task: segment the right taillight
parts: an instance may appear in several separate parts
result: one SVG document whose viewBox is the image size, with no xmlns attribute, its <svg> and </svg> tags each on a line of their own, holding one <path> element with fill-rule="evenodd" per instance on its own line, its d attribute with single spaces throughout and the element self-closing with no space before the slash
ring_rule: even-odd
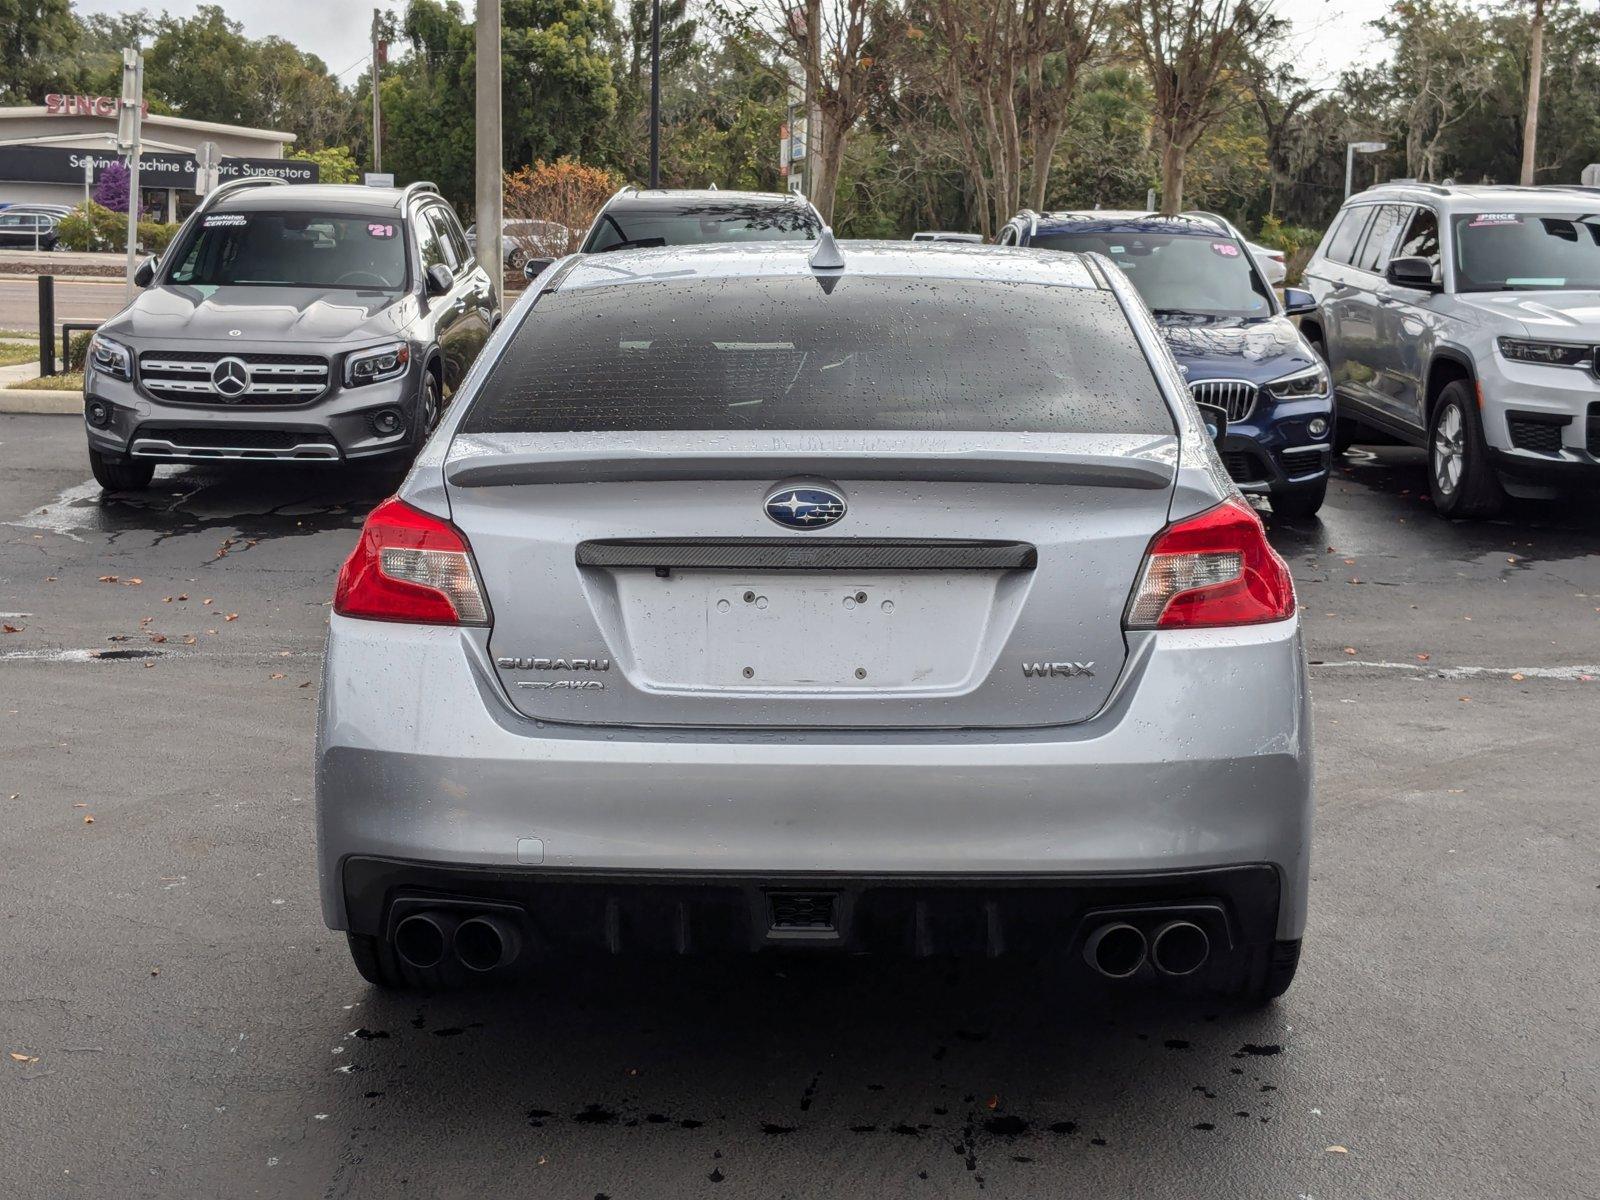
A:
<svg viewBox="0 0 1600 1200">
<path fill-rule="evenodd" d="M 1295 598 L 1289 568 L 1268 542 L 1260 519 L 1244 501 L 1232 498 L 1211 509 L 1166 527 L 1154 540 L 1146 556 L 1139 582 L 1128 609 L 1125 624 L 1128 629 L 1204 628 L 1246 625 L 1283 620 L 1295 612 Z"/>
<path fill-rule="evenodd" d="M 392 498 L 377 506 L 368 516 L 356 547 L 341 569 L 336 586 L 333 610 L 340 615 L 374 620 L 443 625 L 487 625 L 488 611 L 469 546 L 462 534 L 448 522 Z"/>
</svg>

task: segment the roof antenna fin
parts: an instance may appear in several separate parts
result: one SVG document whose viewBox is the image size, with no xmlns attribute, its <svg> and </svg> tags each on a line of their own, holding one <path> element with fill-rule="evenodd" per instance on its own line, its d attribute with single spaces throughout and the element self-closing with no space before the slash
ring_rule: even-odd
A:
<svg viewBox="0 0 1600 1200">
<path fill-rule="evenodd" d="M 814 270 L 829 270 L 844 269 L 845 262 L 830 226 L 825 226 L 809 259 L 809 266 Z"/>
</svg>

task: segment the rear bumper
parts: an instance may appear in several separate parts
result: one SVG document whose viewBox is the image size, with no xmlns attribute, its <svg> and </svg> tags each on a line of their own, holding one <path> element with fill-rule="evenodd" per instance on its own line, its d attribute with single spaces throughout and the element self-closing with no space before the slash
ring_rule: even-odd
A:
<svg viewBox="0 0 1600 1200">
<path fill-rule="evenodd" d="M 480 631 L 383 624 L 333 616 L 326 659 L 317 758 L 318 855 L 324 917 L 332 929 L 352 927 L 351 860 L 370 859 L 505 872 L 527 884 L 574 873 L 678 878 L 722 873 L 757 880 L 792 878 L 1054 879 L 1066 886 L 1081 878 L 1263 864 L 1274 869 L 1282 891 L 1276 914 L 1278 938 L 1299 938 L 1305 916 L 1312 800 L 1310 720 L 1298 623 L 1136 636 L 1123 678 L 1102 713 L 1076 726 L 990 731 L 772 733 L 591 729 L 529 720 L 511 708 L 484 650 Z"/>
<path fill-rule="evenodd" d="M 1087 929 L 1113 917 L 1144 922 L 1148 912 L 1172 913 L 1205 923 L 1218 954 L 1271 944 L 1276 938 L 1281 889 L 1278 870 L 1263 864 L 1201 871 L 1133 873 L 1070 877 L 643 874 L 486 869 L 352 856 L 344 862 L 343 884 L 351 931 L 392 940 L 397 919 L 410 911 L 455 906 L 463 913 L 481 908 L 517 913 L 535 957 L 598 954 L 737 954 L 777 948 L 922 957 L 941 954 L 997 957 L 1013 954 L 1044 957 L 1080 950 Z"/>
</svg>

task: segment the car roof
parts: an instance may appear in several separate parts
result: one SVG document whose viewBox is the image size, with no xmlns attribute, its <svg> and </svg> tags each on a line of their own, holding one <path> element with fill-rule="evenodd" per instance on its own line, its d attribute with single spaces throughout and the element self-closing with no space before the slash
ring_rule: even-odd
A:
<svg viewBox="0 0 1600 1200">
<path fill-rule="evenodd" d="M 823 279 L 857 276 L 888 278 L 912 277 L 1033 284 L 1093 289 L 1106 287 L 1101 276 L 1084 255 L 960 243 L 846 240 L 837 243 L 845 265 L 842 269 L 813 271 L 809 261 L 822 242 L 762 242 L 716 243 L 604 252 L 573 258 L 556 285 L 559 291 L 650 282 L 729 279 L 739 277 L 813 277 Z"/>
<path fill-rule="evenodd" d="M 691 203 L 697 206 L 712 206 L 741 207 L 756 204 L 789 207 L 810 208 L 809 202 L 803 198 L 787 192 L 725 191 L 714 189 L 654 189 L 630 187 L 623 189 L 612 196 L 605 207 L 621 206 L 644 209 L 653 208 L 672 208 L 685 203 Z"/>
<path fill-rule="evenodd" d="M 1190 213 L 1171 215 L 1144 210 L 1080 210 L 1076 211 L 1058 211 L 1037 214 L 1035 232 L 1132 232 L 1216 236 L 1220 232 L 1228 232 L 1222 218 L 1206 214 Z"/>
<path fill-rule="evenodd" d="M 268 212 L 288 210 L 307 212 L 364 212 L 393 214 L 398 211 L 406 193 L 404 189 L 375 188 L 357 184 L 297 184 L 284 187 L 251 187 L 223 197 L 216 203 L 216 211 L 253 212 Z M 438 200 L 437 194 L 430 191 L 412 194 Z"/>
<path fill-rule="evenodd" d="M 1371 187 L 1349 198 L 1345 206 L 1387 202 L 1426 203 L 1448 212 L 1515 211 L 1553 211 L 1583 213 L 1600 211 L 1600 189 L 1578 185 L 1550 185 L 1528 186 L 1497 184 L 1464 185 L 1423 183 L 1415 181 L 1395 181 Z"/>
</svg>

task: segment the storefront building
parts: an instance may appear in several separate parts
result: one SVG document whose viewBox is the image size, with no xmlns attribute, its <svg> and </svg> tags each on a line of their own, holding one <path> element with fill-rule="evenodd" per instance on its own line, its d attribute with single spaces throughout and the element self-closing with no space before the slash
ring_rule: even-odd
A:
<svg viewBox="0 0 1600 1200">
<path fill-rule="evenodd" d="M 116 146 L 117 119 L 115 98 L 50 94 L 43 105 L 0 108 L 0 203 L 79 204 L 90 194 L 99 172 L 120 158 Z M 220 155 L 219 180 L 255 174 L 276 174 L 294 183 L 316 183 L 319 170 L 314 163 L 286 158 L 296 137 L 287 132 L 229 125 L 147 113 L 142 121 L 141 190 L 144 207 L 162 220 L 178 220 L 195 205 L 198 162 L 210 142 Z"/>
</svg>

